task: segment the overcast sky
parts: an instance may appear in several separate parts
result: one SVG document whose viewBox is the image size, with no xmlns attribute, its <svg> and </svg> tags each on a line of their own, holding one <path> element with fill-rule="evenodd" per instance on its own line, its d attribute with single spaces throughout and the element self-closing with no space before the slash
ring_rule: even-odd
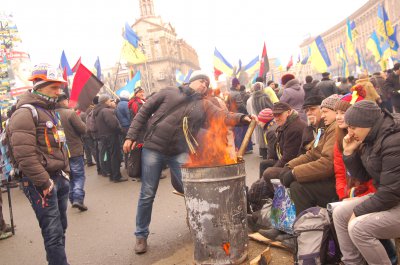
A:
<svg viewBox="0 0 400 265">
<path fill-rule="evenodd" d="M 231 64 L 236 64 L 240 58 L 244 65 L 262 52 L 262 45 L 265 40 L 269 57 L 278 57 L 285 65 L 291 54 L 296 55 L 299 51 L 298 45 L 309 35 L 318 35 L 343 20 L 367 2 L 366 0 L 261 0 L 154 0 L 155 13 L 174 26 L 179 37 L 184 39 L 197 51 L 202 68 L 211 71 L 214 47 L 218 49 Z M 33 64 L 44 62 L 58 65 L 62 50 L 65 50 L 71 68 L 80 55 L 84 65 L 91 69 L 98 55 L 103 68 L 114 64 L 119 58 L 122 41 L 121 33 L 125 23 L 133 24 L 140 16 L 139 0 L 120 0 L 104 1 L 82 0 L 44 0 L 40 1 L 24 0 L 0 0 L 0 8 L 13 13 L 25 47 L 30 54 Z"/>
</svg>

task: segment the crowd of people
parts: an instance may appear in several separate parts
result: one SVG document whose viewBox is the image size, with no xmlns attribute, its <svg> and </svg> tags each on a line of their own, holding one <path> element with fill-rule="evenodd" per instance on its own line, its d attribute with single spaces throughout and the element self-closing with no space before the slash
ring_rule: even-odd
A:
<svg viewBox="0 0 400 265">
<path fill-rule="evenodd" d="M 42 231 L 48 264 L 68 265 L 65 249 L 65 232 L 67 228 L 67 214 L 68 200 L 73 208 L 83 212 L 89 210 L 85 203 L 85 166 L 96 166 L 98 174 L 108 178 L 113 184 L 129 180 L 120 172 L 123 164 L 127 170 L 134 152 L 139 149 L 141 174 L 133 176 L 141 185 L 136 216 L 136 239 L 135 252 L 140 255 L 146 252 L 153 204 L 163 169 L 169 167 L 174 188 L 179 192 L 184 193 L 180 168 L 188 159 L 191 144 L 186 132 L 194 136 L 214 118 L 221 118 L 229 128 L 227 139 L 236 149 L 240 147 L 250 122 L 256 118 L 258 125 L 253 138 L 261 158 L 259 178 L 249 190 L 250 211 L 260 210 L 267 199 L 275 196 L 271 179 L 279 179 L 282 185 L 288 188 L 298 216 L 302 211 L 315 206 L 326 207 L 330 202 L 344 201 L 332 213 L 344 264 L 393 264 L 397 259 L 391 239 L 400 237 L 400 221 L 397 217 L 400 213 L 400 140 L 400 118 L 397 113 L 400 109 L 400 64 L 396 64 L 392 71 L 341 78 L 336 82 L 330 79 L 330 73 L 323 73 L 320 82 L 307 75 L 304 83 L 291 73 L 282 75 L 280 85 L 259 77 L 248 92 L 236 77 L 232 79 L 230 90 L 224 94 L 218 89 L 210 89 L 210 77 L 201 70 L 193 72 L 188 83 L 178 87 L 168 87 L 146 98 L 143 88 L 137 87 L 132 95 L 125 90 L 117 100 L 108 94 L 100 94 L 93 99 L 93 104 L 85 111 L 70 109 L 67 95 L 63 94 L 61 88 L 65 82 L 60 70 L 47 64 L 36 65 L 32 74 L 33 89 L 20 97 L 3 128 L 8 140 L 10 159 L 21 182 L 23 191 L 31 204 Z M 260 230 L 269 238 L 287 240 L 278 229 Z M 10 228 L 0 214 L 1 239 L 10 236 Z M 252 153 L 254 144 L 250 141 L 245 152 Z"/>
</svg>

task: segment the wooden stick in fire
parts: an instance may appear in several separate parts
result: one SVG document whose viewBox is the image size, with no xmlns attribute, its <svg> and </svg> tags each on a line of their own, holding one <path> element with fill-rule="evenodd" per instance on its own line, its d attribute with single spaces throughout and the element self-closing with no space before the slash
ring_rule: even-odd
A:
<svg viewBox="0 0 400 265">
<path fill-rule="evenodd" d="M 243 156 L 244 154 L 251 137 L 252 134 L 257 124 L 257 121 L 254 119 L 253 118 L 249 125 L 248 129 L 245 135 L 242 143 L 237 154 L 238 162 L 241 161 L 243 161 Z"/>
</svg>

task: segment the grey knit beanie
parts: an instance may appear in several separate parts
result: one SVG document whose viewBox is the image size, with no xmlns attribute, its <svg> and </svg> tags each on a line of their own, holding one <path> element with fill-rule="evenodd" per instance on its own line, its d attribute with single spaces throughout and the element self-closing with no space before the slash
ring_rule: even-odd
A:
<svg viewBox="0 0 400 265">
<path fill-rule="evenodd" d="M 112 98 L 108 95 L 106 94 L 101 94 L 99 97 L 98 101 L 100 102 L 98 103 L 104 103 L 108 100 Z"/>
<path fill-rule="evenodd" d="M 321 102 L 320 108 L 327 108 L 332 110 L 335 111 L 335 104 L 340 100 L 340 96 L 336 94 L 334 94 L 325 99 Z"/>
<path fill-rule="evenodd" d="M 358 102 L 357 102 L 346 111 L 345 116 L 345 122 L 350 126 L 364 128 L 372 128 L 381 115 L 381 110 L 378 105 L 371 101 L 367 100 L 363 100 Z"/>
</svg>

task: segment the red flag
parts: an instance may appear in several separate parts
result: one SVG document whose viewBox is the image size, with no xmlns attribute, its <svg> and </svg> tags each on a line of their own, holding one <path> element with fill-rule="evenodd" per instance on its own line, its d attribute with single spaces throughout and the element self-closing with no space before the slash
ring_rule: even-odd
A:
<svg viewBox="0 0 400 265">
<path fill-rule="evenodd" d="M 290 60 L 287 65 L 286 67 L 287 71 L 293 66 L 293 55 L 292 57 L 291 55 Z"/>
<path fill-rule="evenodd" d="M 73 81 L 69 106 L 74 109 L 78 103 L 78 107 L 81 111 L 85 111 L 92 103 L 93 99 L 100 90 L 103 85 L 103 83 L 90 71 L 82 64 L 80 64 L 77 70 Z"/>
<path fill-rule="evenodd" d="M 74 73 L 78 70 L 79 66 L 81 63 L 81 57 L 80 57 L 72 69 L 72 73 L 73 71 Z"/>
<path fill-rule="evenodd" d="M 264 43 L 261 60 L 260 67 L 259 75 L 261 78 L 262 76 L 265 82 L 266 80 L 266 75 L 269 70 L 269 61 L 267 53 L 265 41 Z"/>
<path fill-rule="evenodd" d="M 219 77 L 223 72 L 219 70 L 214 67 L 214 77 L 217 82 Z"/>
</svg>

